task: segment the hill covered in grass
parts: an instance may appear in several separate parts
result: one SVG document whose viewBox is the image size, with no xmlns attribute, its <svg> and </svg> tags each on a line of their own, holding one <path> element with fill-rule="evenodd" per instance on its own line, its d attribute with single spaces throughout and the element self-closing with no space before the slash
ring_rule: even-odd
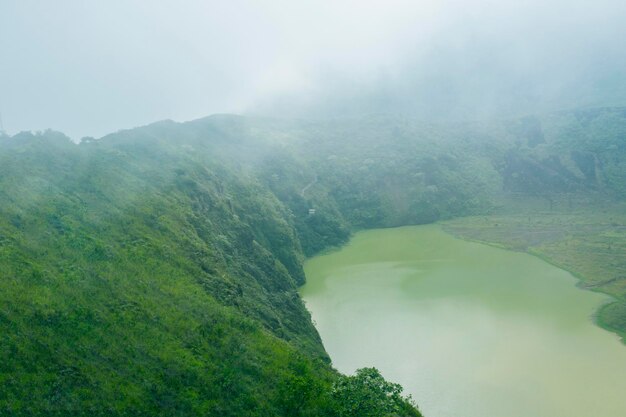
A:
<svg viewBox="0 0 626 417">
<path fill-rule="evenodd" d="M 355 229 L 426 223 L 470 215 L 531 210 L 586 210 L 595 205 L 617 204 L 626 197 L 626 109 L 599 109 L 485 123 L 436 125 L 388 116 L 333 121 L 275 120 L 220 115 L 185 123 L 166 121 L 75 144 L 58 132 L 0 136 L 0 415 L 146 415 L 293 416 L 304 415 L 420 415 L 394 386 L 367 369 L 350 378 L 335 372 L 296 288 L 305 281 L 302 265 L 304 258 L 345 242 Z M 619 275 L 611 285 L 623 289 Z"/>
<path fill-rule="evenodd" d="M 343 377 L 334 371 L 296 288 L 305 280 L 301 264 L 303 256 L 292 213 L 254 174 L 242 153 L 248 145 L 233 133 L 220 131 L 221 117 L 184 126 L 166 122 L 75 145 L 60 133 L 50 132 L 3 137 L 0 146 L 0 300 L 0 414 L 27 416 L 107 415 L 164 416 L 214 415 L 218 416 L 347 415 L 345 409 L 359 412 L 361 405 L 351 395 L 386 392 L 384 379 L 369 385 L 356 377 Z M 385 394 L 375 406 L 404 415 L 420 415 L 395 389 L 393 397 Z M 334 387 L 343 382 L 352 389 L 336 393 Z"/>
</svg>

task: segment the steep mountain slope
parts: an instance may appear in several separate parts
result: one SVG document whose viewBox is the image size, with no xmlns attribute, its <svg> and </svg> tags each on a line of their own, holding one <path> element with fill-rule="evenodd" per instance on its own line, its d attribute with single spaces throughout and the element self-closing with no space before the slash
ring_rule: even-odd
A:
<svg viewBox="0 0 626 417">
<path fill-rule="evenodd" d="M 60 134 L 20 135 L 2 141 L 0 159 L 2 200 L 0 222 L 1 295 L 0 326 L 0 412 L 9 415 L 251 415 L 338 415 L 342 400 L 331 396 L 331 385 L 338 380 L 295 287 L 303 280 L 300 250 L 290 215 L 274 196 L 246 174 L 221 164 L 198 139 L 193 150 L 151 134 L 149 129 L 128 132 L 100 141 L 75 145 Z M 403 403 L 406 415 L 418 415 Z"/>
<path fill-rule="evenodd" d="M 375 374 L 364 372 L 347 383 L 333 369 L 296 287 L 305 281 L 301 265 L 304 257 L 343 243 L 354 229 L 424 223 L 461 216 L 511 210 L 537 209 L 611 203 L 626 198 L 626 110 L 602 109 L 483 124 L 431 125 L 390 117 L 324 122 L 265 120 L 221 115 L 182 124 L 166 121 L 74 144 L 57 132 L 0 137 L 0 411 L 3 415 L 259 415 L 358 415 L 358 409 L 347 404 L 358 397 L 332 387 L 363 387 L 363 381 L 380 381 Z M 418 415 L 405 400 L 396 397 L 385 410 L 401 415 Z"/>
</svg>

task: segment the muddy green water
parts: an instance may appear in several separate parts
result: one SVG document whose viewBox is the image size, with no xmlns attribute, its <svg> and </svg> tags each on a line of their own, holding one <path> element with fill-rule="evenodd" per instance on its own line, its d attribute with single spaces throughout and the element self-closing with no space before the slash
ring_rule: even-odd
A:
<svg viewBox="0 0 626 417">
<path fill-rule="evenodd" d="M 616 336 L 593 325 L 591 317 L 595 309 L 606 300 L 604 296 L 575 288 L 576 280 L 568 273 L 532 256 L 455 239 L 434 225 L 365 231 L 357 234 L 348 245 L 338 251 L 309 260 L 304 267 L 308 281 L 301 292 L 336 368 L 348 374 L 363 366 L 375 366 L 389 379 L 402 384 L 418 403 L 426 417 L 626 417 L 626 348 Z"/>
</svg>

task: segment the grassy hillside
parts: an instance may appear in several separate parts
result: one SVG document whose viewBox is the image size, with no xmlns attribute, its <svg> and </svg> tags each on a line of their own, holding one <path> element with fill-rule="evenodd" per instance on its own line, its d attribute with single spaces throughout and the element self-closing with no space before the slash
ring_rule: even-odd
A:
<svg viewBox="0 0 626 417">
<path fill-rule="evenodd" d="M 167 134 L 168 125 L 121 133 L 99 141 L 75 145 L 62 135 L 51 132 L 39 135 L 21 134 L 0 143 L 0 261 L 2 268 L 0 283 L 0 415 L 80 415 L 213 415 L 218 416 L 341 415 L 347 400 L 332 393 L 342 378 L 329 367 L 329 360 L 296 289 L 304 278 L 300 262 L 303 257 L 289 211 L 257 180 L 213 153 L 209 135 L 181 142 Z M 399 397 L 392 400 L 407 415 L 418 415 Z"/>
<path fill-rule="evenodd" d="M 214 116 L 182 124 L 166 121 L 74 144 L 60 133 L 48 132 L 0 138 L 0 414 L 24 416 L 75 415 L 161 415 L 270 416 L 419 415 L 375 370 L 366 369 L 351 378 L 336 374 L 296 289 L 305 279 L 301 265 L 304 257 L 346 242 L 354 229 L 425 223 L 462 216 L 501 213 L 509 216 L 620 203 L 626 196 L 626 110 L 600 109 L 489 123 L 432 125 L 391 117 L 322 122 L 269 120 L 227 116 Z M 587 225 L 576 231 L 561 229 L 565 240 L 549 242 L 555 264 L 577 271 L 578 252 L 587 252 L 607 261 L 579 272 L 593 285 L 605 282 L 608 288 L 624 289 L 623 259 L 606 253 L 605 241 L 590 243 Z M 622 220 L 592 229 L 611 240 L 611 254 L 623 251 L 624 232 Z M 606 326 L 625 330 L 620 304 L 605 308 L 615 320 Z M 548 243 L 532 240 L 528 248 Z"/>
</svg>

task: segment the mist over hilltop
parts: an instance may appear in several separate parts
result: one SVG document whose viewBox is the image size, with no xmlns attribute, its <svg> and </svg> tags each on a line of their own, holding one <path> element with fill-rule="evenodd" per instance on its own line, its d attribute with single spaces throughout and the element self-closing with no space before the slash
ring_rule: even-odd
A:
<svg viewBox="0 0 626 417">
<path fill-rule="evenodd" d="M 0 69 L 0 109 L 6 131 L 57 129 L 77 140 L 83 136 L 97 136 L 161 119 L 188 120 L 223 112 L 306 118 L 360 116 L 372 113 L 400 113 L 427 120 L 480 119 L 564 109 L 625 104 L 626 38 L 626 5 L 618 0 L 494 2 L 486 0 L 374 1 L 305 1 L 296 3 L 280 0 L 218 2 L 190 0 L 182 4 L 170 0 L 48 3 L 28 1 L 0 3 L 0 49 L 3 53 Z"/>
</svg>

